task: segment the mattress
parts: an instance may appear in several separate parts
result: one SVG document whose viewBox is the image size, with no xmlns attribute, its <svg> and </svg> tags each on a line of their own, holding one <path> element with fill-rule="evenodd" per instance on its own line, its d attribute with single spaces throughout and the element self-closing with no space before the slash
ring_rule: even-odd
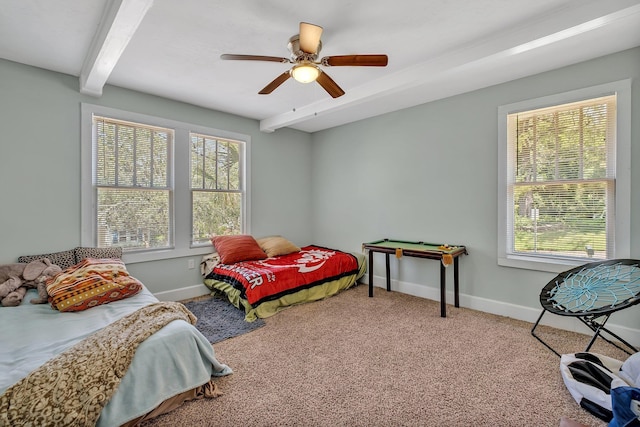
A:
<svg viewBox="0 0 640 427">
<path fill-rule="evenodd" d="M 148 413 L 165 400 L 209 382 L 212 376 L 219 376 L 231 373 L 231 369 L 217 360 L 213 348 L 206 338 L 192 325 L 182 320 L 177 320 L 168 324 L 140 344 L 130 366 L 116 391 L 101 413 L 97 426 L 118 426 Z M 95 332 L 140 308 L 158 301 L 145 287 L 138 295 L 78 312 L 59 312 L 47 304 L 30 305 L 29 300 L 38 296 L 34 290 L 30 290 L 20 306 L 0 308 L 0 324 L 5 325 L 0 330 L 0 367 L 0 396 L 8 388 L 51 359 Z"/>
<path fill-rule="evenodd" d="M 235 306 L 245 311 L 245 320 L 249 321 L 269 317 L 290 306 L 319 300 L 332 296 L 355 285 L 358 279 L 363 276 L 366 270 L 366 259 L 363 253 L 349 253 L 313 245 L 301 247 L 299 252 L 269 258 L 265 260 L 239 262 L 231 265 L 219 264 L 204 278 L 203 283 L 215 293 L 223 294 Z"/>
</svg>

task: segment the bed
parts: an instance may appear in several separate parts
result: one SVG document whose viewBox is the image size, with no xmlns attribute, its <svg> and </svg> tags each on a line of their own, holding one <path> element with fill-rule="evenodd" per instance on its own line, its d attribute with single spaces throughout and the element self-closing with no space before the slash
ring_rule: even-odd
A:
<svg viewBox="0 0 640 427">
<path fill-rule="evenodd" d="M 217 360 L 212 345 L 192 324 L 193 320 L 185 317 L 191 314 L 183 307 L 185 319 L 169 320 L 154 333 L 139 343 L 128 367 L 124 370 L 114 393 L 99 413 L 97 426 L 112 426 L 133 425 L 177 407 L 185 401 L 202 397 L 213 397 L 219 393 L 215 388 L 212 377 L 231 374 L 231 369 Z M 141 283 L 139 291 L 131 296 L 78 311 L 57 311 L 48 304 L 30 304 L 30 300 L 39 296 L 35 290 L 29 290 L 21 304 L 15 307 L 0 307 L 0 343 L 0 367 L 0 405 L 8 406 L 6 397 L 27 380 L 50 364 L 73 352 L 76 348 L 143 311 L 158 308 L 166 309 L 185 306 L 178 303 L 160 301 Z M 28 413 L 34 408 L 15 404 L 15 398 L 11 409 Z M 119 360 L 125 352 L 118 349 L 117 356 L 110 359 Z M 1 407 L 0 413 L 6 414 L 7 407 Z M 92 348 L 99 354 L 101 345 Z M 48 424 L 58 424 L 47 419 Z"/>
<path fill-rule="evenodd" d="M 267 318 L 287 307 L 298 304 L 320 300 L 336 294 L 353 286 L 366 270 L 366 259 L 362 253 L 350 253 L 314 245 L 298 247 L 281 236 L 272 236 L 255 240 L 250 236 L 222 236 L 229 239 L 213 239 L 212 241 L 217 252 L 203 258 L 203 282 L 215 294 L 219 294 L 226 298 L 235 306 L 245 311 L 245 320 L 250 322 L 260 318 Z M 237 239 L 245 240 L 239 245 Z M 227 244 L 232 242 L 230 251 Z"/>
</svg>

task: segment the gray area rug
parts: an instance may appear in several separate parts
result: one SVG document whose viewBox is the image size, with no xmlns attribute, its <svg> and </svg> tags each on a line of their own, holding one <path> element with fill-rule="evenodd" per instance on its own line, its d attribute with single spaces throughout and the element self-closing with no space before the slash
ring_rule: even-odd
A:
<svg viewBox="0 0 640 427">
<path fill-rule="evenodd" d="M 264 320 L 258 319 L 252 322 L 246 322 L 244 319 L 244 312 L 236 308 L 228 302 L 218 298 L 213 297 L 205 300 L 187 302 L 184 304 L 197 318 L 196 328 L 213 344 L 257 329 L 265 325 Z"/>
</svg>

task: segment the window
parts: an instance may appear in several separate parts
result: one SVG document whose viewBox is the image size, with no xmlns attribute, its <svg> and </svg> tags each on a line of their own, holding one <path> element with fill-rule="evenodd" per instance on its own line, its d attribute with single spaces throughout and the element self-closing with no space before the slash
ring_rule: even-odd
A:
<svg viewBox="0 0 640 427">
<path fill-rule="evenodd" d="M 113 245 L 122 246 L 124 250 L 159 249 L 167 249 L 173 246 L 173 231 L 170 226 L 171 221 L 172 177 L 172 169 L 169 160 L 173 144 L 173 129 L 157 128 L 136 123 L 127 122 L 93 115 L 95 154 L 95 167 L 97 247 L 108 247 Z"/>
<path fill-rule="evenodd" d="M 240 162 L 241 144 L 236 141 L 232 141 L 195 133 L 191 133 L 191 163 L 192 223 L 193 227 L 192 238 L 192 244 L 208 243 L 211 235 L 230 235 L 242 233 L 242 188 Z"/>
<path fill-rule="evenodd" d="M 629 255 L 629 231 L 630 177 L 627 169 L 629 153 L 630 125 L 629 85 L 627 81 L 500 107 L 499 112 L 500 155 L 499 200 L 499 235 L 498 256 L 499 264 L 548 271 L 563 271 L 569 266 L 598 260 L 624 257 Z"/>
<path fill-rule="evenodd" d="M 87 104 L 82 104 L 82 245 L 104 247 L 123 246 L 126 262 L 133 262 L 201 254 L 211 251 L 210 235 L 248 233 L 248 136 L 203 127 L 180 122 Z"/>
</svg>

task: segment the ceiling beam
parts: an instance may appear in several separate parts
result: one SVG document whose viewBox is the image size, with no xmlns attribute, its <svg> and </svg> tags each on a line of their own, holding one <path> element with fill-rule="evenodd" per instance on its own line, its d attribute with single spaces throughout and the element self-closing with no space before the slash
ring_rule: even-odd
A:
<svg viewBox="0 0 640 427">
<path fill-rule="evenodd" d="M 291 126 L 315 119 L 319 116 L 332 114 L 387 95 L 401 93 L 428 83 L 441 80 L 464 69 L 472 72 L 479 67 L 485 67 L 493 61 L 517 56 L 586 33 L 611 25 L 615 26 L 628 19 L 637 19 L 640 9 L 640 4 L 630 0 L 625 2 L 621 0 L 622 6 L 603 2 L 597 2 L 577 13 L 571 11 L 543 17 L 539 22 L 533 22 L 522 28 L 516 28 L 470 45 L 446 53 L 392 74 L 348 90 L 344 96 L 334 99 L 325 99 L 264 119 L 260 121 L 260 130 L 269 133 L 283 127 Z M 629 7 L 626 3 L 635 3 Z"/>
<path fill-rule="evenodd" d="M 124 50 L 132 38 L 147 12 L 153 4 L 153 0 L 110 0 L 106 7 L 98 29 L 95 34 L 89 50 L 84 60 L 79 79 L 81 93 L 97 97 L 102 95 L 103 88 Z"/>
</svg>

